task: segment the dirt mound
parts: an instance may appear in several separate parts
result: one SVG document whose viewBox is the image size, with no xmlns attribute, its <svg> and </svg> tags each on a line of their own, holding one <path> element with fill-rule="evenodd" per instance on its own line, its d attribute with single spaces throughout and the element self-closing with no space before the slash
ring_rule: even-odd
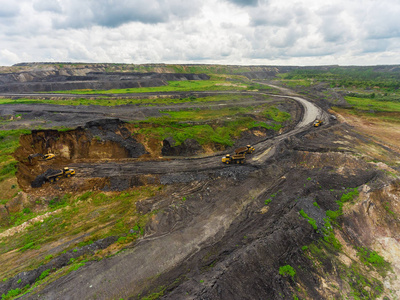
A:
<svg viewBox="0 0 400 300">
<path fill-rule="evenodd" d="M 171 137 L 168 138 L 163 140 L 163 146 L 161 151 L 162 155 L 167 156 L 192 156 L 197 154 L 201 152 L 202 151 L 202 147 L 201 146 L 196 140 L 192 139 L 186 139 L 182 144 L 175 146 L 176 141 Z"/>
</svg>

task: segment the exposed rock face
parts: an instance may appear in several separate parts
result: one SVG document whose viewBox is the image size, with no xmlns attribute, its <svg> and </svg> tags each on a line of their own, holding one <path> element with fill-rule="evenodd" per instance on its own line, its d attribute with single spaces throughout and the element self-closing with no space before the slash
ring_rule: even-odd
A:
<svg viewBox="0 0 400 300">
<path fill-rule="evenodd" d="M 18 169 L 17 177 L 21 186 L 26 186 L 39 187 L 43 184 L 45 173 L 49 166 L 48 164 L 39 164 L 34 159 L 30 165 L 26 158 L 33 153 L 53 153 L 57 156 L 48 163 L 56 165 L 55 169 L 59 169 L 69 164 L 76 159 L 110 159 L 137 158 L 147 153 L 144 146 L 133 138 L 131 132 L 126 123 L 118 119 L 102 119 L 89 122 L 83 127 L 78 127 L 77 129 L 63 132 L 55 130 L 32 130 L 32 134 L 21 136 L 20 142 L 21 147 L 17 149 L 14 155 L 20 163 Z"/>
<path fill-rule="evenodd" d="M 131 135 L 130 130 L 125 127 L 125 123 L 118 119 L 104 119 L 89 122 L 83 127 L 78 127 L 77 129 L 63 132 L 55 130 L 32 130 L 32 135 L 26 135 L 21 137 L 21 143 L 22 147 L 17 150 L 15 156 L 21 161 L 25 159 L 30 153 L 56 153 L 58 157 L 62 157 L 67 159 L 86 158 L 131 158 L 138 157 L 146 153 L 144 146 L 136 141 Z"/>
<path fill-rule="evenodd" d="M 146 87 L 153 87 L 167 85 L 167 81 L 192 80 L 206 80 L 210 77 L 205 74 L 190 74 L 168 73 L 123 73 L 91 72 L 89 71 L 76 73 L 76 70 L 65 70 L 64 72 L 52 70 L 54 71 L 36 71 L 17 73 L 0 74 L 0 92 L 5 93 L 21 93 L 38 92 L 81 89 L 120 89 Z"/>
</svg>

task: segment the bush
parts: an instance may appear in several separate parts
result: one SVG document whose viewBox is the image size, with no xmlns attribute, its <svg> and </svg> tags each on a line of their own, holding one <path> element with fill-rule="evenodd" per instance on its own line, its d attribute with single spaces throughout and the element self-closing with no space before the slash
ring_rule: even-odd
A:
<svg viewBox="0 0 400 300">
<path fill-rule="evenodd" d="M 347 193 L 342 195 L 340 201 L 343 203 L 348 202 L 353 200 L 354 198 L 355 197 L 359 195 L 359 193 L 357 188 L 354 188 L 353 190 Z"/>
<path fill-rule="evenodd" d="M 49 275 L 50 271 L 50 269 L 46 269 L 48 270 L 43 271 L 40 276 L 39 276 L 37 280 L 41 280 L 45 278 Z"/>
<path fill-rule="evenodd" d="M 30 208 L 24 208 L 23 211 L 24 214 L 30 214 L 31 212 Z"/>
<path fill-rule="evenodd" d="M 294 268 L 289 265 L 286 265 L 279 268 L 279 274 L 286 277 L 289 276 L 293 279 L 296 274 L 296 272 Z"/>
<path fill-rule="evenodd" d="M 26 244 L 21 248 L 20 249 L 20 250 L 18 251 L 23 252 L 29 249 L 38 249 L 41 247 L 39 246 L 35 246 L 35 242 L 30 242 Z"/>
<path fill-rule="evenodd" d="M 7 300 L 15 297 L 22 293 L 22 290 L 19 288 L 16 289 L 8 291 L 8 293 L 6 294 L 2 294 L 1 300 Z"/>
</svg>

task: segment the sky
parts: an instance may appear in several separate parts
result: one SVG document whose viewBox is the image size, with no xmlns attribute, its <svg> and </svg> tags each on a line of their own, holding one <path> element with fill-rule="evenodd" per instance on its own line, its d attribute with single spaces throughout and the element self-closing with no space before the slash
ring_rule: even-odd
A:
<svg viewBox="0 0 400 300">
<path fill-rule="evenodd" d="M 0 0 L 0 66 L 7 66 L 22 62 L 72 62 L 103 63 L 131 63 L 136 64 L 155 63 L 251 65 L 371 65 L 400 63 L 400 0 L 225 0 Z"/>
</svg>

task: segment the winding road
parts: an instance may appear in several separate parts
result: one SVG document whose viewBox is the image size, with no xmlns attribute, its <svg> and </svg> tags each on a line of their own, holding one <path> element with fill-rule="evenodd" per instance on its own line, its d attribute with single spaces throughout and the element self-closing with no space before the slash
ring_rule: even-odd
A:
<svg viewBox="0 0 400 300">
<path fill-rule="evenodd" d="M 221 156 L 211 156 L 195 158 L 173 159 L 166 161 L 139 161 L 96 163 L 81 163 L 71 164 L 70 166 L 80 170 L 77 176 L 86 177 L 122 177 L 145 174 L 164 174 L 186 172 L 196 172 L 226 168 L 236 168 L 240 166 L 234 165 L 225 165 L 221 163 Z M 274 154 L 273 148 L 279 142 L 287 138 L 310 128 L 313 121 L 318 118 L 323 119 L 325 123 L 329 122 L 328 114 L 311 102 L 294 94 L 288 90 L 277 86 L 272 86 L 290 95 L 273 95 L 277 97 L 292 99 L 298 102 L 302 106 L 303 110 L 302 118 L 293 130 L 258 143 L 254 145 L 255 151 L 252 156 L 248 157 L 246 160 L 247 165 L 258 165 L 264 162 Z M 265 93 L 255 93 L 259 95 L 269 95 Z M 221 92 L 213 92 L 212 94 L 223 93 Z M 251 94 L 256 94 L 252 91 Z"/>
</svg>

